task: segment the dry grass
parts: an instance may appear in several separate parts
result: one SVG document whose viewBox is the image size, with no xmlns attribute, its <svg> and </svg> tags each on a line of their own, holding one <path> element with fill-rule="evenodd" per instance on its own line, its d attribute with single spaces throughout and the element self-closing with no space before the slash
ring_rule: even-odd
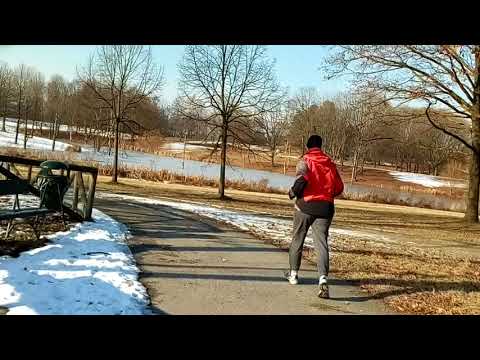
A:
<svg viewBox="0 0 480 360">
<path fill-rule="evenodd" d="M 165 142 L 165 137 L 157 133 L 153 132 L 143 137 L 135 139 L 133 142 L 131 141 L 124 142 L 121 147 L 126 150 L 129 150 L 155 154 L 162 146 Z"/>
<path fill-rule="evenodd" d="M 9 156 L 29 158 L 30 159 L 43 160 L 47 159 L 50 160 L 65 161 L 81 165 L 97 167 L 96 162 L 92 161 L 86 161 L 78 160 L 74 152 L 66 151 L 59 152 L 59 151 L 36 150 L 15 148 L 13 147 L 0 147 L 0 154 Z"/>
<path fill-rule="evenodd" d="M 340 198 L 342 199 L 367 202 L 375 203 L 417 207 L 431 209 L 462 212 L 465 210 L 465 204 L 463 198 L 463 193 L 456 193 L 455 196 L 448 196 L 438 193 L 418 191 L 409 187 L 403 187 L 403 190 L 377 188 L 374 186 L 364 186 L 360 188 L 351 187 L 347 184 Z"/>
<path fill-rule="evenodd" d="M 402 192 L 415 193 L 420 193 L 432 195 L 436 196 L 439 195 L 443 195 L 460 198 L 464 195 L 464 190 L 457 188 L 429 188 L 421 186 L 414 184 L 406 184 L 404 183 L 398 184 L 394 182 L 388 186 L 381 183 L 380 184 L 374 183 L 367 183 L 366 185 L 376 188 L 385 189 L 394 189 Z"/>
<path fill-rule="evenodd" d="M 350 280 L 358 283 L 362 289 L 368 293 L 370 298 L 381 299 L 394 310 L 401 313 L 420 314 L 480 314 L 480 260 L 463 259 L 433 250 L 428 250 L 412 247 L 396 247 L 392 248 L 376 247 L 371 244 L 366 244 L 359 246 L 350 239 L 344 239 L 336 242 L 333 248 L 337 252 L 336 256 L 332 256 L 332 272 L 336 277 Z"/>
<path fill-rule="evenodd" d="M 0 147 L 0 154 L 9 156 L 13 156 L 29 158 L 34 159 L 46 159 L 66 161 L 72 161 L 75 157 L 74 153 L 68 152 L 57 152 L 37 150 L 23 149 L 12 147 Z"/>
<path fill-rule="evenodd" d="M 333 276 L 357 283 L 365 293 L 365 298 L 381 299 L 393 310 L 400 313 L 415 314 L 480 314 L 480 253 L 479 249 L 480 225 L 465 225 L 459 214 L 398 206 L 371 204 L 341 200 L 337 202 L 334 226 L 339 228 L 368 231 L 390 236 L 399 241 L 391 243 L 382 243 L 336 235 L 332 247 L 331 270 Z M 103 190 L 149 197 L 163 197 L 201 202 L 234 210 L 248 211 L 280 216 L 292 216 L 292 204 L 284 195 L 253 193 L 231 190 L 226 194 L 232 199 L 226 203 L 215 198 L 215 189 L 181 185 L 172 185 L 127 179 L 116 185 L 107 183 L 108 179 L 101 177 L 99 181 L 99 190 Z M 305 251 L 305 258 L 312 260 L 314 255 L 311 251 Z M 287 244 L 276 244 L 284 247 Z"/>
<path fill-rule="evenodd" d="M 172 183 L 178 183 L 197 186 L 218 187 L 218 181 L 201 176 L 186 176 L 165 170 L 154 171 L 145 167 L 134 167 L 120 166 L 118 170 L 118 176 L 121 178 L 127 178 L 139 180 L 145 180 L 157 182 Z M 241 190 L 252 191 L 267 193 L 282 193 L 268 186 L 268 180 L 265 179 L 258 182 L 251 182 L 232 180 L 226 180 L 226 187 L 228 188 Z M 113 167 L 109 165 L 99 167 L 99 175 L 107 176 L 111 176 L 113 171 Z"/>
</svg>

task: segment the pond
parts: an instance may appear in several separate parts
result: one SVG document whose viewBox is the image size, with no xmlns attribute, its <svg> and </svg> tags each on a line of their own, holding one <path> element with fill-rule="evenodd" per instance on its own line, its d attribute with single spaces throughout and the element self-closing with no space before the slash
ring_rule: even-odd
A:
<svg viewBox="0 0 480 360">
<path fill-rule="evenodd" d="M 212 164 L 199 161 L 189 160 L 185 160 L 184 169 L 182 159 L 132 151 L 123 151 L 119 156 L 119 163 L 123 165 L 149 168 L 153 170 L 168 170 L 174 173 L 183 174 L 187 176 L 201 176 L 211 179 L 216 179 L 219 177 L 220 167 L 218 164 Z M 266 171 L 227 166 L 226 169 L 226 179 L 249 182 L 257 182 L 265 179 L 268 180 L 269 186 L 276 189 L 287 190 L 293 182 L 295 177 Z M 108 151 L 95 152 L 90 148 L 84 148 L 84 152 L 78 154 L 84 160 L 93 160 L 103 164 L 112 164 L 113 160 L 113 155 L 108 155 Z"/>
</svg>

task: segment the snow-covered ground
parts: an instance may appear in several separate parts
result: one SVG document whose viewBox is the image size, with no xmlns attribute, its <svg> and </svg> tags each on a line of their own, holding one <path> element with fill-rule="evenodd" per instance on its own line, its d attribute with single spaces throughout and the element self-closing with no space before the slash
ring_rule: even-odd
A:
<svg viewBox="0 0 480 360">
<path fill-rule="evenodd" d="M 14 118 L 6 118 L 5 122 L 7 131 L 15 131 L 16 125 L 16 119 Z M 69 129 L 68 125 L 59 125 L 59 131 L 65 132 L 69 130 Z M 44 130 L 48 129 L 51 125 L 51 123 L 44 122 L 42 123 L 43 125 L 42 126 Z M 27 126 L 28 129 L 32 129 L 33 125 L 33 121 L 29 119 Z M 24 125 L 24 121 L 21 121 L 20 124 L 21 129 L 23 129 Z M 40 127 L 40 124 L 37 122 L 35 126 L 36 129 Z M 3 119 L 0 120 L 1 121 L 3 121 Z"/>
<path fill-rule="evenodd" d="M 18 141 L 15 145 L 15 131 L 7 127 L 7 132 L 0 131 L 0 146 L 11 147 L 16 147 L 23 148 L 24 134 L 19 132 Z M 52 146 L 52 140 L 40 137 L 35 136 L 33 137 L 27 137 L 27 149 L 46 150 L 51 150 Z M 60 141 L 56 141 L 55 150 L 60 151 L 65 151 L 69 145 Z"/>
<path fill-rule="evenodd" d="M 18 258 L 0 257 L 0 306 L 9 308 L 8 314 L 90 314 L 94 315 L 119 314 L 127 314 L 131 315 L 147 313 L 149 299 L 145 289 L 138 279 L 138 271 L 133 257 L 125 242 L 128 232 L 124 226 L 98 210 L 94 209 L 93 214 L 94 221 L 78 224 L 68 231 L 50 235 L 48 245 L 22 253 Z"/>
<path fill-rule="evenodd" d="M 466 186 L 465 182 L 458 180 L 451 180 L 443 179 L 439 177 L 428 175 L 405 172 L 389 171 L 389 173 L 396 179 L 400 181 L 418 184 L 430 188 L 446 187 L 457 188 L 465 188 Z"/>
<path fill-rule="evenodd" d="M 167 206 L 181 210 L 187 211 L 232 225 L 242 230 L 249 231 L 262 237 L 265 237 L 280 243 L 290 242 L 292 233 L 292 220 L 263 214 L 241 211 L 232 211 L 217 207 L 205 205 L 200 203 L 178 201 L 178 202 L 173 201 L 107 193 L 97 192 L 96 196 L 100 198 L 119 199 L 147 204 Z M 334 243 L 336 235 L 353 237 L 381 243 L 391 243 L 396 241 L 386 236 L 366 231 L 358 231 L 347 229 L 343 229 L 332 226 L 330 229 L 330 241 Z M 310 230 L 307 236 L 305 243 L 306 247 L 313 247 L 313 244 Z"/>
<path fill-rule="evenodd" d="M 167 150 L 178 151 L 183 151 L 184 149 L 184 143 L 176 142 L 174 143 L 167 143 L 162 145 L 162 148 Z M 186 146 L 186 150 L 199 150 L 210 149 L 206 146 L 189 144 L 188 144 L 187 142 Z"/>
</svg>

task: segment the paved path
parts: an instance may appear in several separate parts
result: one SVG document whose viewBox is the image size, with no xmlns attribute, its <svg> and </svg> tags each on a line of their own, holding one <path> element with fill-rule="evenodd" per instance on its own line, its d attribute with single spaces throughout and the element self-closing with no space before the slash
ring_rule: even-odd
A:
<svg viewBox="0 0 480 360">
<path fill-rule="evenodd" d="M 294 287 L 283 279 L 283 270 L 288 267 L 288 252 L 259 240 L 248 234 L 200 217 L 194 214 L 159 205 L 140 204 L 123 201 L 97 199 L 96 207 L 129 226 L 132 234 L 129 244 L 141 271 L 140 280 L 146 287 L 151 297 L 153 310 L 160 314 L 375 314 L 386 311 L 381 302 L 372 300 L 345 281 L 331 280 L 330 294 L 333 299 L 323 300 L 316 297 L 317 285 L 317 274 L 314 266 L 304 262 L 300 274 L 300 284 Z"/>
</svg>

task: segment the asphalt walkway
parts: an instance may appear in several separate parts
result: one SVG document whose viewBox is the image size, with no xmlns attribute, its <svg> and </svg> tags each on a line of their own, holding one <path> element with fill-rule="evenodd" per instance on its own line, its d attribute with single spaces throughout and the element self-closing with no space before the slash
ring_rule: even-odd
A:
<svg viewBox="0 0 480 360">
<path fill-rule="evenodd" d="M 129 245 L 141 270 L 140 279 L 149 292 L 154 312 L 160 314 L 341 314 L 384 314 L 385 309 L 381 301 L 373 300 L 346 281 L 333 279 L 330 283 L 330 300 L 317 298 L 317 277 L 316 268 L 305 261 L 302 265 L 299 285 L 293 286 L 283 279 L 283 272 L 288 266 L 288 252 L 257 239 L 246 233 L 187 212 L 164 206 L 105 199 L 96 199 L 96 207 L 128 226 L 133 236 L 129 239 Z"/>
</svg>

